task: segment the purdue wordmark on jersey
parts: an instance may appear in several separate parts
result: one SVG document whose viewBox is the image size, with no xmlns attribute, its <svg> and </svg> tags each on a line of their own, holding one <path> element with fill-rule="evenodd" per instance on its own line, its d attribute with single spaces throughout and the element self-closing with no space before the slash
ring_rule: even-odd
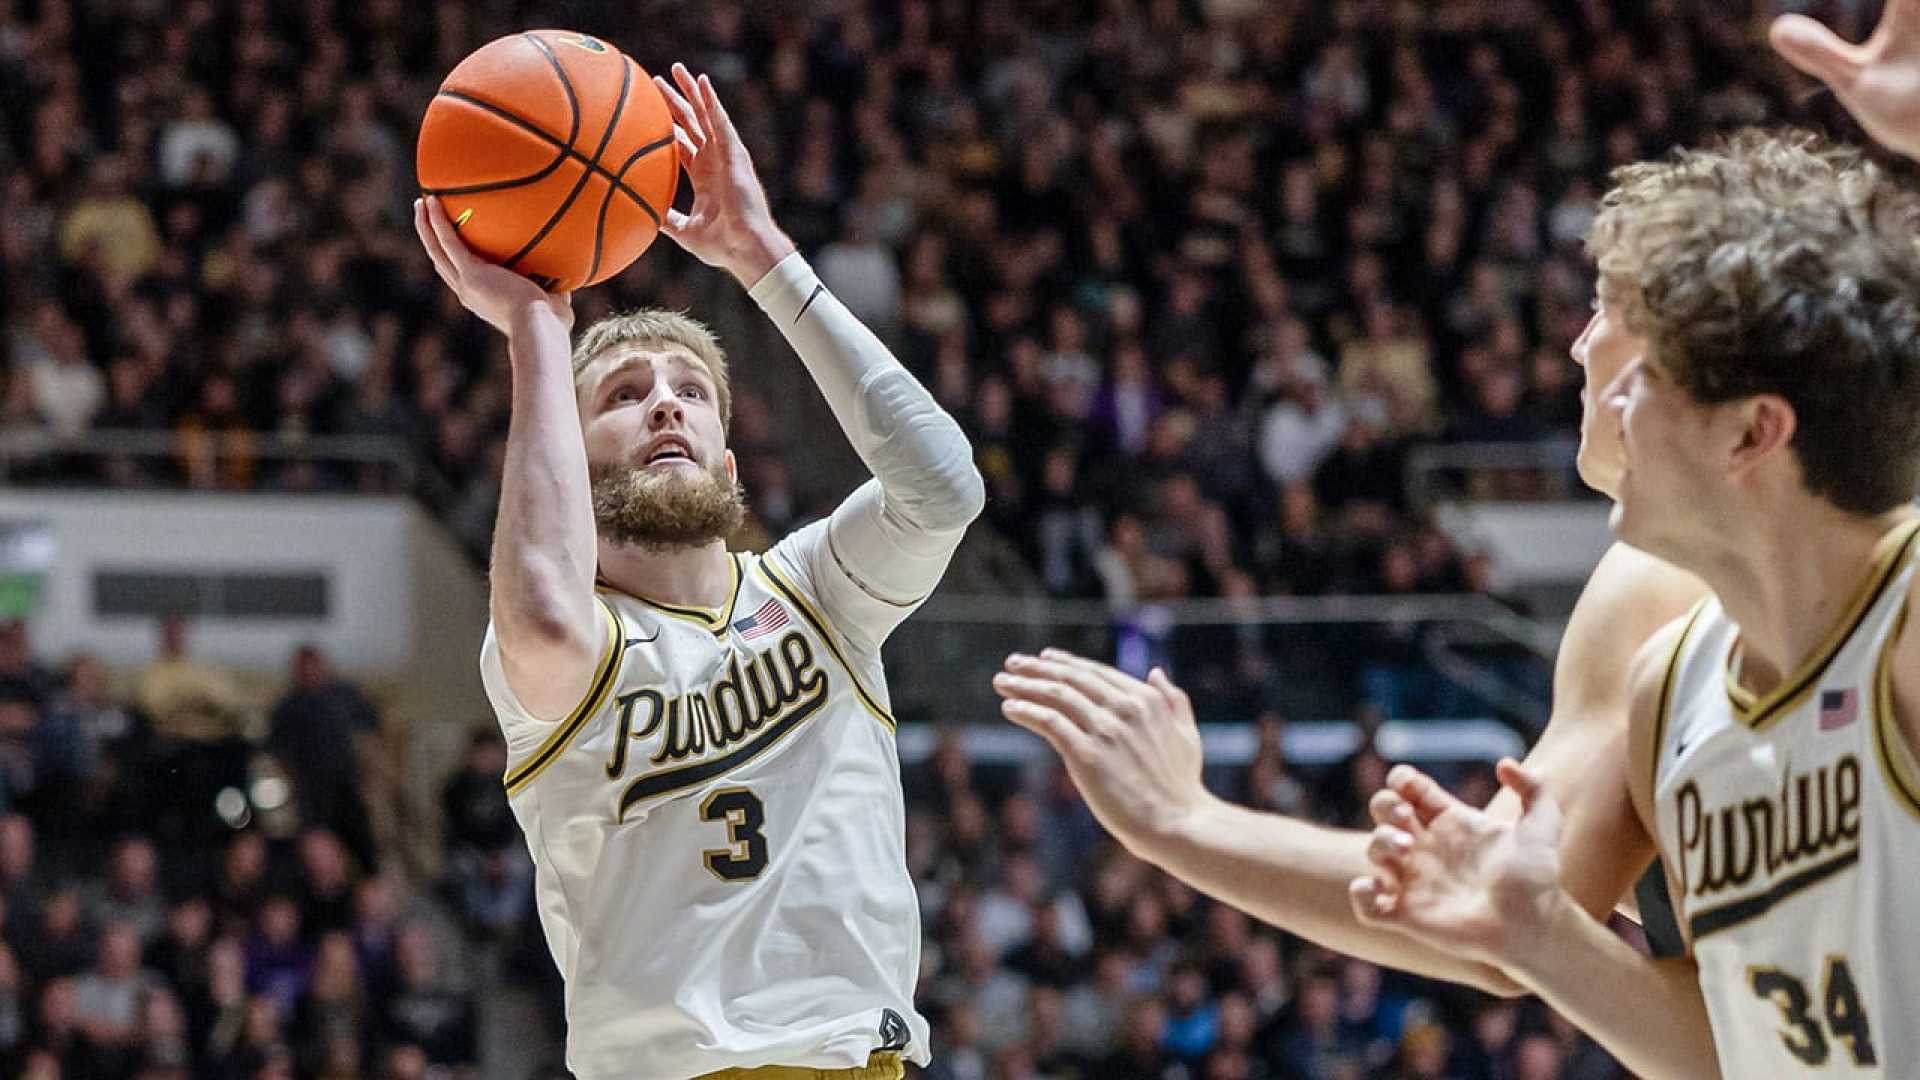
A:
<svg viewBox="0 0 1920 1080">
<path fill-rule="evenodd" d="M 825 542 L 825 523 L 798 531 L 762 557 L 734 555 L 729 603 L 714 610 L 658 604 L 603 588 L 597 595 L 608 641 L 585 702 L 557 726 L 527 716 L 507 688 L 491 630 L 483 651 L 483 672 L 510 746 L 509 797 L 535 860 L 539 914 L 566 985 L 569 1065 L 580 1077 L 678 1077 L 771 1063 L 834 1069 L 864 1064 L 873 1050 L 898 1049 L 920 1064 L 927 1059 L 927 1027 L 911 1004 L 921 951 L 918 908 L 904 856 L 904 815 L 893 729 L 876 649 L 861 648 L 829 621 L 813 579 Z"/>
</svg>

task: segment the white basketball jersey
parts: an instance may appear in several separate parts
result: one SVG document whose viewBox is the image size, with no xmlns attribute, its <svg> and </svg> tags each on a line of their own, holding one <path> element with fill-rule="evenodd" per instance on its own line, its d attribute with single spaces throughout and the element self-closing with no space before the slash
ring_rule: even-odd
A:
<svg viewBox="0 0 1920 1080">
<path fill-rule="evenodd" d="M 1766 696 L 1757 698 L 1736 684 L 1740 635 L 1715 599 L 1697 606 L 1671 660 L 1661 696 L 1655 787 L 1660 847 L 1700 976 L 1723 1072 L 1729 1078 L 1807 1076 L 1920 1077 L 1920 773 L 1893 721 L 1889 661 L 1914 573 L 1917 520 L 1891 531 L 1875 549 L 1873 565 L 1828 642 Z"/>
<path fill-rule="evenodd" d="M 878 651 L 855 644 L 885 635 L 850 635 L 829 616 L 813 573 L 827 553 L 824 521 L 794 533 L 764 556 L 733 555 L 733 596 L 721 610 L 669 607 L 601 588 L 598 594 L 609 642 L 586 701 L 559 725 L 525 714 L 506 685 L 491 627 L 483 649 L 482 672 L 509 742 L 508 792 L 536 865 L 539 916 L 565 984 L 569 1067 L 581 1078 L 685 1078 L 725 1068 L 775 1064 L 837 1069 L 863 1065 L 876 1049 L 897 1049 L 919 1064 L 928 1061 L 928 1028 L 913 1006 L 921 943 L 917 900 L 905 861 L 904 810 L 894 732 Z"/>
</svg>

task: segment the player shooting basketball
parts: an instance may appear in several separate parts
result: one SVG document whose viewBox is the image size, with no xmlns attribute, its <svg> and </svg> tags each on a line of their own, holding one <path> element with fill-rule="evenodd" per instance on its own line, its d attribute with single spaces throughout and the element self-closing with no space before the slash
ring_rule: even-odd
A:
<svg viewBox="0 0 1920 1080">
<path fill-rule="evenodd" d="M 491 575 L 491 622 L 482 650 L 482 674 L 510 746 L 509 795 L 537 866 L 538 911 L 566 988 L 569 1065 L 581 1078 L 798 1075 L 890 1080 L 929 1056 L 927 1027 L 912 1006 L 921 948 L 917 903 L 904 860 L 904 808 L 879 646 L 934 587 L 985 494 L 959 426 L 820 282 L 773 220 L 747 151 L 708 81 L 676 64 L 666 94 L 695 197 L 689 213 L 669 212 L 662 229 L 690 254 L 738 279 L 798 352 L 872 476 L 825 520 L 796 531 L 760 557 L 728 553 L 723 540 L 743 512 L 726 434 L 730 397 L 726 361 L 711 333 L 685 316 L 651 310 L 602 321 L 570 347 L 571 301 L 471 255 L 435 200 L 417 207 L 416 227 L 438 271 L 468 308 L 508 336 L 514 393 Z"/>
</svg>

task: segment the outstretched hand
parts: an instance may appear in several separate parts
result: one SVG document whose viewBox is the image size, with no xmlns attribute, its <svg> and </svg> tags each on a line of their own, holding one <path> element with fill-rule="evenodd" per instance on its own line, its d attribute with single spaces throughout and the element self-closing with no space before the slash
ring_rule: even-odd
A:
<svg viewBox="0 0 1920 1080">
<path fill-rule="evenodd" d="M 1050 647 L 1037 657 L 1013 653 L 992 680 L 1006 718 L 1044 738 L 1059 754 L 1075 784 L 1102 825 L 1132 851 L 1143 855 L 1157 839 L 1175 834 L 1210 797 L 1201 783 L 1202 748 L 1189 697 L 1157 668 L 1144 682 L 1107 665 Z"/>
<path fill-rule="evenodd" d="M 1880 23 L 1865 43 L 1856 45 L 1844 42 L 1818 21 L 1797 13 L 1776 17 L 1768 35 L 1775 49 L 1799 70 L 1824 82 L 1873 139 L 1906 157 L 1920 159 L 1920 0 L 1886 0 Z"/>
<path fill-rule="evenodd" d="M 1354 880 L 1349 891 L 1354 913 L 1365 924 L 1391 927 L 1430 945 L 1509 971 L 1545 935 L 1550 922 L 1573 906 L 1560 884 L 1558 843 L 1561 821 L 1559 808 L 1535 775 L 1510 759 L 1499 762 L 1500 780 L 1520 796 L 1523 810 L 1518 821 L 1502 820 L 1458 800 L 1428 776 L 1407 765 L 1396 766 L 1389 775 L 1388 787 L 1375 795 L 1369 808 L 1377 824 L 1366 852 L 1377 872 Z"/>
<path fill-rule="evenodd" d="M 748 288 L 796 247 L 776 226 L 749 154 L 706 74 L 695 77 L 683 63 L 671 67 L 672 82 L 656 75 L 653 80 L 674 114 L 676 147 L 693 185 L 694 201 L 688 213 L 668 208 L 661 231 L 705 264 L 727 271 Z"/>
<path fill-rule="evenodd" d="M 574 319 L 570 293 L 550 294 L 524 276 L 474 255 L 460 237 L 455 224 L 448 218 L 439 199 L 429 196 L 414 201 L 414 222 L 418 236 L 436 271 L 465 307 L 504 334 L 510 334 L 515 313 L 528 309 L 546 309 L 559 319 L 564 329 L 570 331 Z"/>
</svg>

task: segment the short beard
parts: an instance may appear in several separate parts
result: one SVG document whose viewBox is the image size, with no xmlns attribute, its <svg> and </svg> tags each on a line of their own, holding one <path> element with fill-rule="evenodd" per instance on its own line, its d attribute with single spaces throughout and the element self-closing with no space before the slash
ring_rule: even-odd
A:
<svg viewBox="0 0 1920 1080">
<path fill-rule="evenodd" d="M 609 543 L 655 551 L 698 546 L 733 535 L 740 527 L 746 514 L 743 490 L 727 476 L 723 464 L 689 471 L 677 467 L 656 471 L 624 462 L 590 469 L 592 503 L 598 535 Z"/>
</svg>

